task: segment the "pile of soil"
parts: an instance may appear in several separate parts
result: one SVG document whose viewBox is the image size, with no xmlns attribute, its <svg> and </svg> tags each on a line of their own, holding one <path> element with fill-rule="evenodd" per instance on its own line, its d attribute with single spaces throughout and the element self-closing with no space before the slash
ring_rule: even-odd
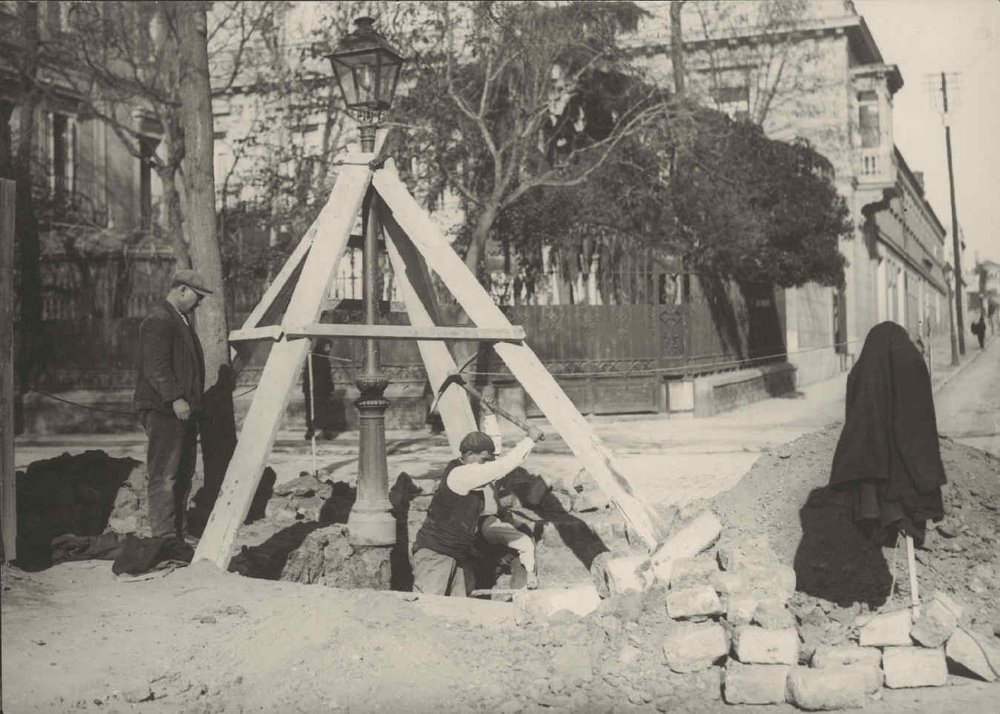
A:
<svg viewBox="0 0 1000 714">
<path fill-rule="evenodd" d="M 99 536 L 122 517 L 141 512 L 138 500 L 132 506 L 128 495 L 135 493 L 128 483 L 139 478 L 145 483 L 145 467 L 132 458 L 113 458 L 102 450 L 89 450 L 83 453 L 72 455 L 66 453 L 56 457 L 31 463 L 25 471 L 17 471 L 16 479 L 18 566 L 27 570 L 36 570 L 52 565 L 52 542 L 55 537 L 71 534 L 78 536 Z M 134 526 L 141 526 L 139 519 L 135 519 Z"/>
<path fill-rule="evenodd" d="M 826 613 L 840 609 L 857 609 L 859 603 L 874 609 L 893 601 L 898 605 L 910 602 L 905 550 L 901 538 L 899 548 L 878 548 L 855 528 L 846 497 L 827 488 L 834 451 L 840 434 L 840 425 L 804 436 L 760 458 L 735 488 L 717 497 L 709 504 L 726 526 L 722 542 L 764 535 L 783 563 L 795 567 L 799 592 L 821 603 Z M 995 594 L 1000 588 L 1000 511 L 1000 462 L 989 454 L 942 437 L 939 445 L 949 483 L 943 489 L 946 517 L 940 524 L 928 524 L 927 540 L 917 551 L 918 585 L 925 595 L 940 589 L 967 605 L 969 622 L 1000 629 L 1000 603 Z"/>
</svg>

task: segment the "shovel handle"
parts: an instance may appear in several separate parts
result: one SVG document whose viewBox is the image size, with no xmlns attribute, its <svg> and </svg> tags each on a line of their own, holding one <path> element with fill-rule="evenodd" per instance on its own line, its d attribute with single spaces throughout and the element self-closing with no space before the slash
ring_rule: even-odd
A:
<svg viewBox="0 0 1000 714">
<path fill-rule="evenodd" d="M 469 386 L 463 381 L 456 382 L 471 395 L 493 412 L 509 421 L 519 428 L 526 432 L 530 429 L 529 425 L 525 422 L 499 406 L 493 399 L 485 396 L 477 390 Z M 544 439 L 544 433 L 538 439 Z"/>
</svg>

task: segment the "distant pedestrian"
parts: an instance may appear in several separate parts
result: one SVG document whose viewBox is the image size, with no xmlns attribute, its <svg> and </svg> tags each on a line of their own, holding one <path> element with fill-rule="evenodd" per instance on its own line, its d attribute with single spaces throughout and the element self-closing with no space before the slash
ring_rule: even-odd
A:
<svg viewBox="0 0 1000 714">
<path fill-rule="evenodd" d="M 986 328 L 985 317 L 985 310 L 982 310 L 978 321 L 972 323 L 971 330 L 977 338 L 980 348 L 980 349 L 984 349 Z"/>
<path fill-rule="evenodd" d="M 333 397 L 334 393 L 334 383 L 332 375 L 331 353 L 332 345 L 329 339 L 319 338 L 314 341 L 303 372 L 302 386 L 305 400 L 307 430 L 305 436 L 305 440 L 311 440 L 315 434 L 322 439 L 334 439 L 337 429 Z"/>
<path fill-rule="evenodd" d="M 194 311 L 204 297 L 212 294 L 204 277 L 195 270 L 184 269 L 176 271 L 165 299 L 156 304 L 141 324 L 139 334 L 139 361 L 134 403 L 148 438 L 147 458 L 149 518 L 153 537 L 173 536 L 186 538 L 185 513 L 197 456 L 197 421 L 201 409 L 205 378 L 204 356 L 200 342 L 191 321 Z"/>
</svg>

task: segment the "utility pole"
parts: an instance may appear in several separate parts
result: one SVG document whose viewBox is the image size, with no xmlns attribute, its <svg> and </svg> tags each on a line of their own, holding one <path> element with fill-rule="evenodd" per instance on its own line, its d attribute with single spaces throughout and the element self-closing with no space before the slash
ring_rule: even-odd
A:
<svg viewBox="0 0 1000 714">
<path fill-rule="evenodd" d="M 965 355 L 964 324 L 962 306 L 962 275 L 961 244 L 957 214 L 951 142 L 950 121 L 947 88 L 947 73 L 941 72 L 941 87 L 943 106 L 943 119 L 944 119 L 951 208 L 953 245 L 955 268 L 955 280 L 954 293 L 956 317 L 956 328 L 958 339 L 959 354 Z"/>
</svg>

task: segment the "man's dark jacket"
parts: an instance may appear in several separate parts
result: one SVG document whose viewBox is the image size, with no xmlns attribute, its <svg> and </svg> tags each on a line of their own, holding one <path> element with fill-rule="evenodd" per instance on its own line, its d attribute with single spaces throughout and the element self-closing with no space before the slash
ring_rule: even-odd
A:
<svg viewBox="0 0 1000 714">
<path fill-rule="evenodd" d="M 193 328 L 188 326 L 177 310 L 165 299 L 154 306 L 140 326 L 140 351 L 136 389 L 134 395 L 134 403 L 138 412 L 150 410 L 164 414 L 173 415 L 172 402 L 179 398 L 185 398 L 194 413 L 201 405 L 205 376 L 203 351 L 199 340 Z"/>
</svg>

